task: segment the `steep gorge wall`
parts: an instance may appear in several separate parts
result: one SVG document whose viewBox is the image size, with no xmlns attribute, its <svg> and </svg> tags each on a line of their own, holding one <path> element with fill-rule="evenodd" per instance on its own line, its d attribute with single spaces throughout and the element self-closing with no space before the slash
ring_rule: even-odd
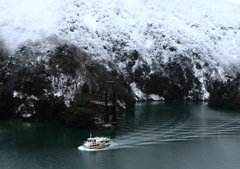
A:
<svg viewBox="0 0 240 169">
<path fill-rule="evenodd" d="M 204 100 L 208 99 L 212 90 L 221 83 L 235 78 L 239 70 L 240 58 L 240 40 L 239 5 L 223 0 L 203 1 L 195 2 L 190 0 L 176 1 L 137 1 L 133 0 L 126 2 L 105 0 L 101 2 L 96 0 L 85 2 L 78 0 L 70 0 L 60 1 L 52 0 L 44 3 L 37 1 L 37 5 L 27 2 L 8 1 L 2 0 L 2 4 L 0 36 L 6 46 L 14 52 L 19 45 L 27 44 L 29 40 L 44 53 L 54 50 L 59 40 L 76 46 L 90 56 L 92 60 L 104 66 L 113 76 L 117 77 L 127 90 L 133 93 L 136 100 L 145 100 L 149 99 L 158 100 Z M 66 95 L 69 99 L 74 95 L 75 87 L 66 86 L 69 81 L 73 81 L 74 86 L 83 79 L 92 79 L 92 76 L 79 76 L 79 72 L 75 72 L 79 79 L 74 80 L 63 72 L 54 77 L 50 80 L 55 94 L 60 92 L 59 88 L 69 91 Z M 59 64 L 60 68 L 64 71 L 73 69 L 74 65 L 70 67 Z M 86 63 L 86 67 L 92 68 L 91 64 Z M 52 43 L 46 42 L 50 37 Z M 44 58 L 46 54 L 41 54 Z"/>
</svg>

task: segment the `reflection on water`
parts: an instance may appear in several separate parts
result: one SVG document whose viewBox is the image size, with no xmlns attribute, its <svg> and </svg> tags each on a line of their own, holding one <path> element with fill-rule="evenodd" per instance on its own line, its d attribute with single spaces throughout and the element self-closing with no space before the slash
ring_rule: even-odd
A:
<svg viewBox="0 0 240 169">
<path fill-rule="evenodd" d="M 40 123 L 18 122 L 0 121 L 0 168 L 26 168 L 26 166 L 31 166 L 31 168 L 87 168 L 108 169 L 112 168 L 119 169 L 125 168 L 138 169 L 144 168 L 159 169 L 170 169 L 168 168 L 189 169 L 195 168 L 202 169 L 210 168 L 212 169 L 239 168 L 240 164 L 238 157 L 240 153 L 240 113 L 222 109 L 214 109 L 210 108 L 203 102 L 142 102 L 136 104 L 136 108 L 125 113 L 119 114 L 120 119 L 118 128 L 115 130 L 83 130 L 67 126 L 60 123 Z M 112 145 L 106 149 L 98 151 L 79 151 L 83 149 L 82 144 L 88 138 L 90 133 L 94 136 L 110 136 L 112 141 Z"/>
<path fill-rule="evenodd" d="M 28 122 L 24 122 L 12 121 L 0 121 L 0 133 L 5 132 L 13 131 L 18 130 L 19 130 L 26 128 L 31 128 L 31 126 L 32 124 Z"/>
</svg>

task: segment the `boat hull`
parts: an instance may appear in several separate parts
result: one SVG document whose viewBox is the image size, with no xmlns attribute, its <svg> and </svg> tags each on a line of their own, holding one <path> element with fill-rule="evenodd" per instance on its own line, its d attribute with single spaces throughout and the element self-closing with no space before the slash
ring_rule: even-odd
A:
<svg viewBox="0 0 240 169">
<path fill-rule="evenodd" d="M 96 147 L 91 147 L 84 145 L 83 146 L 88 149 L 103 149 L 111 145 L 109 143 L 108 145 L 104 145 Z"/>
</svg>

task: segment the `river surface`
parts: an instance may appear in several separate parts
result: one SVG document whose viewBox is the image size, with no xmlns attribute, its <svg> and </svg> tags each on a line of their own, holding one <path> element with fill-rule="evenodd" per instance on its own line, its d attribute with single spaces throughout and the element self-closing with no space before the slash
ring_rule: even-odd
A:
<svg viewBox="0 0 240 169">
<path fill-rule="evenodd" d="M 46 122 L 37 123 L 35 122 L 22 122 L 0 121 L 0 169 L 24 169 L 28 168 L 35 169 L 48 168 L 55 169 L 74 169 L 78 168 L 85 169 L 240 169 L 240 113 L 223 109 L 213 109 L 208 107 L 206 102 L 144 102 L 142 103 L 137 103 L 135 109 L 129 111 L 118 115 L 121 119 L 117 130 L 84 130 L 70 127 L 60 123 Z M 89 136 L 90 132 L 95 136 L 110 136 L 113 144 L 107 149 L 95 151 L 86 151 L 80 147 Z"/>
</svg>

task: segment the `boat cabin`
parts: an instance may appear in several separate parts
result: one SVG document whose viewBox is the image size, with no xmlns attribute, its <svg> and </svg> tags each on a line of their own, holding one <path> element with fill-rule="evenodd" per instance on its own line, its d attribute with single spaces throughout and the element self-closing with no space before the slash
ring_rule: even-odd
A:
<svg viewBox="0 0 240 169">
<path fill-rule="evenodd" d="M 96 137 L 92 138 L 90 133 L 90 138 L 87 139 L 87 141 L 85 141 L 83 145 L 87 148 L 96 149 L 101 149 L 107 147 L 107 146 L 111 145 L 110 140 L 110 138 L 104 137 Z"/>
<path fill-rule="evenodd" d="M 93 138 L 89 138 L 88 137 L 87 142 L 95 143 L 96 141 L 97 140 Z"/>
</svg>

